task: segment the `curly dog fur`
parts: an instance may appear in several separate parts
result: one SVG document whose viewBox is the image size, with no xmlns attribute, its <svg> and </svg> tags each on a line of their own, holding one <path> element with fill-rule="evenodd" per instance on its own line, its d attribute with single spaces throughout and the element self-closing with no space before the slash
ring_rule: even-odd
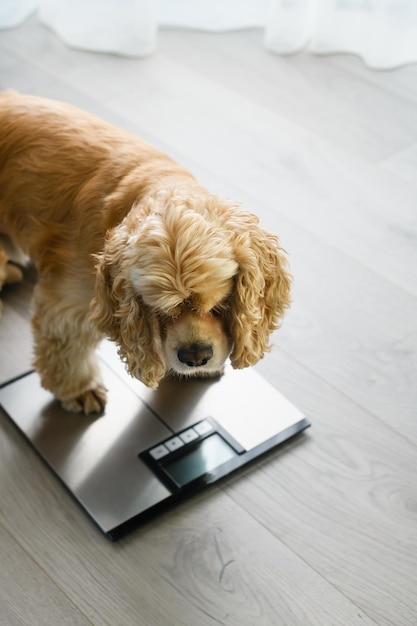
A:
<svg viewBox="0 0 417 626">
<path fill-rule="evenodd" d="M 96 345 L 106 336 L 117 343 L 118 351 L 129 372 L 150 387 L 156 388 L 160 379 L 171 373 L 188 376 L 218 376 L 229 356 L 233 368 L 242 368 L 255 364 L 269 348 L 269 336 L 279 326 L 290 300 L 291 278 L 285 254 L 276 236 L 260 228 L 257 218 L 202 188 L 190 173 L 161 152 L 140 139 L 67 104 L 9 91 L 0 95 L 0 226 L 37 266 L 40 277 L 33 297 L 34 364 L 45 388 L 53 392 L 66 408 L 87 413 L 101 410 L 107 400 L 95 356 Z"/>
</svg>

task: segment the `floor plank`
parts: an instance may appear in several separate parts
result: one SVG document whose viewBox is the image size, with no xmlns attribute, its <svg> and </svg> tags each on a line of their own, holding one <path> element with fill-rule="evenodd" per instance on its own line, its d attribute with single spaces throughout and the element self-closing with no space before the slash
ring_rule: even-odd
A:
<svg viewBox="0 0 417 626">
<path fill-rule="evenodd" d="M 381 162 L 381 166 L 386 170 L 395 174 L 402 179 L 407 181 L 415 185 L 417 184 L 417 144 L 412 144 L 411 146 L 390 156 L 390 157 Z"/>
<path fill-rule="evenodd" d="M 379 73 L 368 70 L 361 64 L 361 71 L 352 71 L 352 65 L 356 70 L 355 59 L 350 57 L 312 55 L 305 52 L 296 55 L 280 57 L 263 50 L 261 30 L 234 32 L 230 38 L 219 36 L 214 39 L 208 34 L 193 33 L 187 34 L 166 30 L 160 48 L 162 52 L 216 81 L 226 84 L 246 97 L 268 108 L 272 102 L 275 110 L 307 131 L 316 133 L 336 146 L 372 161 L 383 158 L 386 154 L 409 144 L 415 134 L 416 110 L 405 89 L 386 89 L 387 80 L 382 77 L 380 81 L 372 79 Z M 407 89 L 416 85 L 415 79 Z M 384 123 L 384 133 L 380 131 Z"/>
<path fill-rule="evenodd" d="M 248 472 L 244 480 L 239 480 L 226 491 L 243 507 L 269 528 L 277 537 L 309 563 L 346 596 L 350 598 L 380 625 L 408 626 L 413 623 L 416 603 L 415 574 L 417 570 L 417 552 L 410 547 L 417 543 L 417 489 L 415 479 L 417 472 L 416 448 L 388 425 L 383 428 L 378 419 L 362 409 L 354 400 L 350 400 L 312 372 L 308 373 L 293 357 L 274 352 L 269 363 L 263 363 L 260 372 L 271 381 L 279 375 L 281 389 L 306 412 L 313 426 L 306 436 L 307 441 L 293 447 L 289 453 L 291 460 L 281 463 L 279 458 L 265 461 L 260 472 Z"/>
<path fill-rule="evenodd" d="M 0 570 L 0 623 L 4 626 L 21 626 L 25 624 L 36 626 L 59 624 L 71 626 L 86 626 L 91 623 L 82 614 L 64 595 L 42 570 L 14 540 L 11 535 L 0 525 L 0 546 L 2 566 Z M 7 564 L 7 570 L 3 565 Z"/>
<path fill-rule="evenodd" d="M 286 237 L 294 253 L 291 257 L 295 279 L 294 302 L 285 325 L 276 335 L 276 344 L 290 355 L 294 355 L 312 371 L 392 427 L 417 442 L 416 418 L 417 392 L 414 375 L 417 370 L 417 299 L 336 250 L 326 246 L 306 232 L 298 228 L 295 239 L 293 234 Z M 308 268 L 305 255 L 307 250 Z"/>
<path fill-rule="evenodd" d="M 332 62 L 343 70 L 358 74 L 364 79 L 379 86 L 386 91 L 389 90 L 412 102 L 417 102 L 417 63 L 410 63 L 391 70 L 372 71 L 363 64 L 358 57 L 351 55 L 338 55 L 331 58 Z"/>
</svg>

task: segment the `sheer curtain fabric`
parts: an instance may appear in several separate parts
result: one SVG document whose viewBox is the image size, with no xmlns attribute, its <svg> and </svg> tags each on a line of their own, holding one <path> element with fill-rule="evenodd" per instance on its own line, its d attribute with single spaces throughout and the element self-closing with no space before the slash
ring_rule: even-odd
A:
<svg viewBox="0 0 417 626">
<path fill-rule="evenodd" d="M 304 49 L 321 54 L 345 52 L 359 55 L 368 66 L 375 68 L 391 68 L 417 60 L 417 0 L 0 0 L 0 28 L 15 27 L 36 11 L 41 22 L 53 30 L 66 44 L 77 48 L 137 57 L 150 55 L 157 49 L 158 27 L 173 26 L 218 32 L 251 27 L 262 27 L 264 31 L 264 47 L 270 51 L 279 54 L 292 54 Z"/>
</svg>

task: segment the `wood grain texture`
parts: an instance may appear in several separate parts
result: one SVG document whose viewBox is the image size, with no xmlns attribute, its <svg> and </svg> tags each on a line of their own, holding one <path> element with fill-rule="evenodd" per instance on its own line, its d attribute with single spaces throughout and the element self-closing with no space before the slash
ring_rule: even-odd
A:
<svg viewBox="0 0 417 626">
<path fill-rule="evenodd" d="M 313 425 L 307 433 L 214 488 L 149 523 L 114 545 L 104 538 L 4 416 L 0 415 L 0 619 L 7 626 L 74 624 L 141 626 L 237 625 L 294 626 L 413 626 L 417 621 L 417 210 L 416 162 L 417 124 L 417 64 L 392 72 L 369 72 L 356 57 L 298 55 L 280 58 L 262 50 L 260 30 L 214 35 L 172 29 L 160 31 L 158 52 L 149 59 L 137 60 L 70 50 L 33 17 L 18 28 L 0 32 L 0 85 L 68 101 L 143 136 L 190 168 L 212 190 L 242 202 L 245 208 L 258 213 L 264 226 L 278 233 L 289 252 L 294 276 L 294 302 L 282 329 L 274 336 L 275 348 L 255 369 L 307 414 Z M 5 309 L 0 324 L 0 382 L 29 369 L 31 349 L 29 305 L 36 274 L 28 267 L 23 285 L 7 287 L 1 294 Z"/>
<path fill-rule="evenodd" d="M 417 459 L 414 445 L 408 442 L 390 426 L 383 427 L 377 417 L 362 409 L 355 401 L 344 398 L 331 386 L 281 353 L 272 356 L 276 372 L 285 373 L 280 375 L 280 388 L 302 408 L 313 422 L 313 429 L 308 433 L 307 440 L 290 450 L 291 462 L 283 464 L 279 458 L 265 462 L 260 472 L 248 473 L 245 481 L 238 481 L 226 491 L 244 508 L 249 511 L 284 543 L 317 567 L 319 572 L 359 606 L 364 607 L 367 614 L 379 624 L 411 625 L 415 616 L 417 552 L 411 548 L 417 543 L 417 488 L 415 478 L 417 474 Z M 272 381 L 271 368 L 263 364 L 261 373 Z M 299 385 L 301 379 L 304 387 L 301 397 Z M 385 603 L 379 599 L 383 596 L 391 599 Z M 309 388 L 308 399 L 305 394 L 305 387 Z M 288 507 L 289 493 L 292 503 Z"/>
<path fill-rule="evenodd" d="M 0 623 L 4 626 L 20 626 L 25 623 L 34 626 L 42 626 L 46 624 L 59 624 L 71 626 L 88 626 L 89 622 L 76 607 L 68 599 L 56 585 L 14 540 L 9 533 L 0 526 L 0 549 L 2 566 L 0 568 Z"/>
<path fill-rule="evenodd" d="M 408 181 L 414 185 L 417 185 L 417 143 L 416 143 L 399 152 L 394 154 L 381 162 L 381 166 L 386 170 L 397 175 L 400 178 Z"/>
</svg>

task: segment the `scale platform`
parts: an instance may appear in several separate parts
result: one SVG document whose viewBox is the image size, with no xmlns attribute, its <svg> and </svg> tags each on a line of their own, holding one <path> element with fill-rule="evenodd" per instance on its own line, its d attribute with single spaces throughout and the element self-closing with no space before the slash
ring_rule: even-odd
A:
<svg viewBox="0 0 417 626">
<path fill-rule="evenodd" d="M 29 372 L 0 387 L 0 404 L 3 414 L 8 416 L 99 527 L 110 539 L 115 540 L 137 524 L 165 507 L 204 489 L 300 432 L 310 425 L 304 414 L 293 405 L 252 369 L 239 370 L 227 369 L 223 376 L 214 380 L 197 379 L 164 381 L 155 392 L 127 374 L 112 344 L 104 341 L 99 351 L 104 382 L 108 389 L 108 403 L 102 416 L 88 416 L 66 412 L 48 391 L 42 390 L 37 373 Z"/>
</svg>

